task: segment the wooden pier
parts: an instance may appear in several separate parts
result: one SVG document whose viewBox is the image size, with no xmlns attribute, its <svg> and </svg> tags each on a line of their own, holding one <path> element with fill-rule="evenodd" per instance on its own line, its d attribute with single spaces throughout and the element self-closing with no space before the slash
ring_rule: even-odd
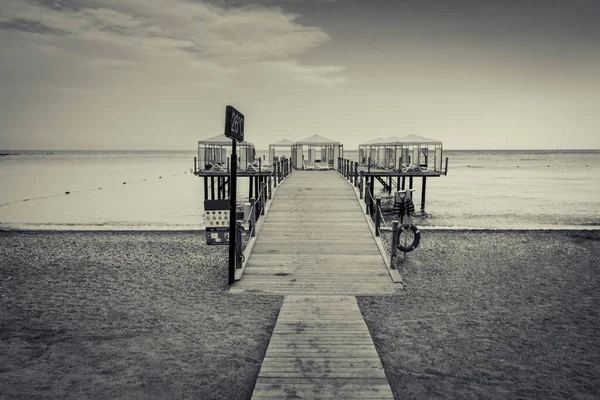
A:
<svg viewBox="0 0 600 400">
<path fill-rule="evenodd" d="M 375 348 L 354 296 L 358 295 L 395 293 L 399 286 L 392 279 L 366 220 L 353 188 L 340 174 L 334 171 L 296 171 L 278 188 L 247 261 L 242 278 L 230 289 L 231 293 L 265 293 L 286 295 L 281 311 L 255 386 L 253 398 L 394 398 Z"/>
<path fill-rule="evenodd" d="M 385 293 L 393 293 L 396 289 L 365 219 L 362 209 L 351 186 L 335 171 L 295 171 L 278 190 L 272 202 L 244 271 L 243 279 L 232 288 L 232 292 L 247 291 L 285 294 L 350 295 Z"/>
</svg>

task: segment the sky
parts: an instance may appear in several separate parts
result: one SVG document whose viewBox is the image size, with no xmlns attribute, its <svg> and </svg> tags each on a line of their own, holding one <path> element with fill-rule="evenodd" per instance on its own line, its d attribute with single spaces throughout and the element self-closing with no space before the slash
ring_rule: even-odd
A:
<svg viewBox="0 0 600 400">
<path fill-rule="evenodd" d="M 600 2 L 592 0 L 461 0 L 366 0 L 212 0 L 0 0 L 0 149 L 196 150 L 198 141 L 224 132 L 225 105 L 231 104 L 245 114 L 245 138 L 261 149 L 280 139 L 298 140 L 316 134 L 340 141 L 348 151 L 374 138 L 415 134 L 443 141 L 445 149 L 600 149 Z"/>
</svg>

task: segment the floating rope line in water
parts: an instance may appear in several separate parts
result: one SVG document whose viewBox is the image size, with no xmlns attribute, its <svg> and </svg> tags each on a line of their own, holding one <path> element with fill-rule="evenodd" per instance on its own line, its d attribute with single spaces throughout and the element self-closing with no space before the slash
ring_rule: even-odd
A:
<svg viewBox="0 0 600 400">
<path fill-rule="evenodd" d="M 36 200 L 41 200 L 46 199 L 78 193 L 88 192 L 93 191 L 101 190 L 105 188 L 111 187 L 111 185 L 105 185 L 107 186 L 96 187 L 98 188 L 76 190 L 74 191 L 66 191 L 62 193 L 35 197 L 25 198 L 4 203 L 0 203 L 0 207 L 8 206 L 8 205 Z M 147 181 L 147 178 L 137 180 L 133 181 L 123 181 L 122 185 L 129 183 L 138 183 Z M 159 176 L 158 179 L 162 179 L 162 176 Z M 176 174 L 172 174 L 172 176 L 176 176 Z M 185 171 L 184 174 L 188 174 Z"/>
</svg>

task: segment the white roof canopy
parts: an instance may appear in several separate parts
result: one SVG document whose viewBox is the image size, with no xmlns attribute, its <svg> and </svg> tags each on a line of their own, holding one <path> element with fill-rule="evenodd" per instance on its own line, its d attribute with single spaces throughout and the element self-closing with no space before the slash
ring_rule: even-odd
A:
<svg viewBox="0 0 600 400">
<path fill-rule="evenodd" d="M 200 140 L 197 142 L 200 144 L 213 145 L 217 145 L 228 146 L 232 145 L 232 139 L 227 137 L 223 134 L 220 134 L 206 139 Z M 244 141 L 237 144 L 252 145 L 252 143 Z"/>
<path fill-rule="evenodd" d="M 308 145 L 319 146 L 336 145 L 340 145 L 340 142 L 329 139 L 319 135 L 313 135 L 311 136 L 306 138 L 295 143 L 297 145 Z"/>
</svg>

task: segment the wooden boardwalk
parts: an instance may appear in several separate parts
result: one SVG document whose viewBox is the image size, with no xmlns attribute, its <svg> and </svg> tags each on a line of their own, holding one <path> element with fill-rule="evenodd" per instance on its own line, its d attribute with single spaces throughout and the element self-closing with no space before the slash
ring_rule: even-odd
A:
<svg viewBox="0 0 600 400">
<path fill-rule="evenodd" d="M 354 296 L 298 296 L 292 295 L 286 297 L 264 359 L 253 393 L 253 399 L 319 398 L 342 399 L 394 399 L 393 395 L 368 330 Z"/>
<path fill-rule="evenodd" d="M 391 293 L 398 290 L 391 278 L 366 222 L 364 216 L 353 190 L 340 175 L 333 171 L 295 171 L 277 191 L 248 261 L 242 280 L 232 287 L 231 292 L 247 291 L 286 294 L 301 294 L 350 295 Z"/>
<path fill-rule="evenodd" d="M 379 358 L 354 296 L 366 294 L 382 294 L 396 292 L 398 285 L 393 283 L 353 190 L 340 175 L 332 171 L 295 171 L 277 191 L 251 253 L 242 279 L 231 288 L 230 292 L 272 293 L 286 295 L 254 389 L 253 399 L 274 398 L 337 398 L 342 399 L 361 398 L 394 399 Z"/>
</svg>

